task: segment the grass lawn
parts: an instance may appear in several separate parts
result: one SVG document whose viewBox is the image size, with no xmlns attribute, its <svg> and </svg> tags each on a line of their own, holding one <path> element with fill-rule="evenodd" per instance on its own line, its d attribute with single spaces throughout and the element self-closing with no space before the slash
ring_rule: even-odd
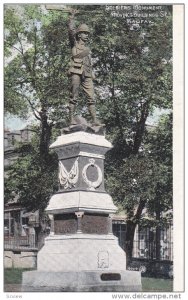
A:
<svg viewBox="0 0 188 300">
<path fill-rule="evenodd" d="M 33 269 L 26 269 L 12 268 L 8 268 L 4 270 L 4 283 L 7 284 L 21 284 L 22 280 L 22 272 L 26 271 L 30 271 Z"/>
<path fill-rule="evenodd" d="M 173 281 L 169 279 L 162 279 L 154 278 L 142 277 L 142 291 L 145 292 L 172 292 L 173 290 Z M 30 271 L 33 269 L 23 269 L 12 268 L 8 269 L 5 269 L 4 274 L 4 283 L 7 284 L 21 284 L 22 280 L 22 272 L 26 271 Z"/>
<path fill-rule="evenodd" d="M 142 291 L 145 292 L 172 292 L 173 290 L 173 280 L 169 279 L 154 278 L 142 277 Z"/>
</svg>

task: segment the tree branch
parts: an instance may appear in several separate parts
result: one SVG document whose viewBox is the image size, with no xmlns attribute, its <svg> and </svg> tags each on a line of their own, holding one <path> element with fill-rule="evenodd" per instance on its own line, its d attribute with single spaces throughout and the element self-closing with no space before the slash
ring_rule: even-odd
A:
<svg viewBox="0 0 188 300">
<path fill-rule="evenodd" d="M 25 98 L 26 100 L 29 104 L 32 110 L 34 115 L 37 120 L 41 121 L 41 118 L 38 116 L 37 116 L 36 112 L 40 115 L 39 113 L 30 100 L 28 96 L 27 98 L 27 96 L 22 94 L 18 92 L 17 93 L 17 94 Z"/>
<path fill-rule="evenodd" d="M 34 107 L 29 98 L 25 96 L 25 97 L 29 104 L 32 110 L 34 115 L 36 118 L 37 119 L 40 121 L 41 121 L 41 119 L 38 115 L 37 117 L 36 110 L 39 115 L 41 115 L 39 113 Z"/>
<path fill-rule="evenodd" d="M 10 43 L 6 41 L 5 40 L 5 44 L 9 44 L 8 45 L 16 50 L 21 54 L 22 54 L 22 51 L 15 46 Z"/>
<path fill-rule="evenodd" d="M 17 38 L 21 48 L 21 52 L 19 53 L 21 53 L 25 64 L 28 71 L 31 75 L 31 78 L 32 76 L 33 78 L 33 74 L 30 66 L 25 56 L 22 42 L 19 36 L 19 32 L 18 32 L 16 27 L 14 25 L 14 27 L 16 34 Z M 32 77 L 32 83 L 33 82 L 35 88 L 35 81 L 33 79 Z"/>
<path fill-rule="evenodd" d="M 143 201 L 142 198 L 139 202 L 138 206 L 136 210 L 136 212 L 134 216 L 135 221 L 136 220 L 140 220 L 141 215 L 146 203 L 146 202 L 145 198 Z"/>
<path fill-rule="evenodd" d="M 147 101 L 143 104 L 142 109 L 140 119 L 137 123 L 137 127 L 134 141 L 133 150 L 133 154 L 137 154 L 141 144 L 144 131 L 145 127 L 145 123 L 147 119 L 149 112 L 149 101 Z"/>
<path fill-rule="evenodd" d="M 36 44 L 37 34 L 37 30 L 35 27 L 34 33 L 35 31 L 34 42 L 34 55 L 32 69 L 33 69 L 33 73 L 35 73 L 35 69 L 36 57 L 37 49 Z"/>
</svg>

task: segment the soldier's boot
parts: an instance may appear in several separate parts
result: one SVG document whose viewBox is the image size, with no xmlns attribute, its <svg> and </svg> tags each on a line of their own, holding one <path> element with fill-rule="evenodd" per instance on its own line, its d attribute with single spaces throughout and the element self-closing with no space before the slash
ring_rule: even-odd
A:
<svg viewBox="0 0 188 300">
<path fill-rule="evenodd" d="M 77 124 L 75 120 L 74 119 L 75 104 L 70 103 L 69 106 L 69 119 L 70 125 L 76 125 Z"/>
<path fill-rule="evenodd" d="M 90 106 L 89 104 L 89 112 L 92 118 L 92 124 L 93 126 L 97 126 L 101 125 L 100 121 L 96 118 L 96 114 L 95 105 L 91 104 Z"/>
</svg>

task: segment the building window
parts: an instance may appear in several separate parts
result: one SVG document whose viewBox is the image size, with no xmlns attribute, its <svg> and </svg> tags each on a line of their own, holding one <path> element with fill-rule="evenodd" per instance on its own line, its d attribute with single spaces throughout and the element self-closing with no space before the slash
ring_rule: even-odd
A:
<svg viewBox="0 0 188 300">
<path fill-rule="evenodd" d="M 20 218 L 20 211 L 8 211 L 10 212 L 5 212 L 4 217 L 4 232 L 6 236 L 17 236 L 19 235 L 21 231 Z"/>
<path fill-rule="evenodd" d="M 123 250 L 125 250 L 126 234 L 126 224 L 124 223 L 120 223 L 116 222 L 118 223 L 113 223 L 113 234 L 118 237 L 119 244 Z"/>
<path fill-rule="evenodd" d="M 4 219 L 4 232 L 5 236 L 13 236 L 14 234 L 14 219 L 10 217 L 9 219 Z"/>
</svg>

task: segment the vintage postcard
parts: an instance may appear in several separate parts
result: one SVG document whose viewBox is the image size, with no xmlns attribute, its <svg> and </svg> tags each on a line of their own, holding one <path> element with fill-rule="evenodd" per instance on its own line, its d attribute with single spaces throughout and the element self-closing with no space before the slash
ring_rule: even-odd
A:
<svg viewBox="0 0 188 300">
<path fill-rule="evenodd" d="M 53 291 L 57 297 L 74 295 L 94 297 L 97 291 L 101 297 L 124 295 L 134 298 L 163 293 L 172 298 L 183 296 L 185 291 L 184 221 L 184 23 L 185 5 L 178 3 L 133 2 L 127 3 L 51 3 L 3 3 L 4 87 L 4 205 L 3 209 L 4 229 L 4 296 L 13 294 L 26 295 L 35 292 L 51 297 Z"/>
</svg>

